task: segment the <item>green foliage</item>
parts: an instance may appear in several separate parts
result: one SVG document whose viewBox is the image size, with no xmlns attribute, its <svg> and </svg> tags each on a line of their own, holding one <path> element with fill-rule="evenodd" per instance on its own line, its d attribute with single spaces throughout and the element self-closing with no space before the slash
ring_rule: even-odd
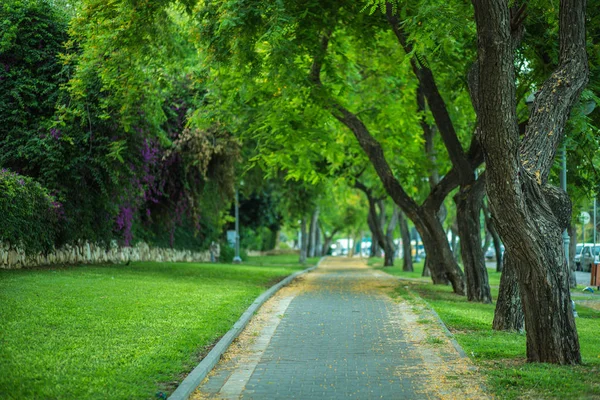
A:
<svg viewBox="0 0 600 400">
<path fill-rule="evenodd" d="M 10 163 L 12 153 L 9 147 L 17 144 L 41 154 L 40 143 L 48 133 L 45 125 L 54 113 L 54 106 L 57 99 L 59 85 L 65 82 L 58 56 L 66 37 L 66 23 L 51 6 L 48 1 L 26 1 L 10 0 L 0 5 L 0 165 L 13 167 L 13 170 L 25 170 L 32 169 L 28 162 Z"/>
<path fill-rule="evenodd" d="M 54 241 L 55 246 L 82 240 L 107 244 L 115 239 L 126 245 L 142 239 L 152 245 L 182 247 L 198 250 L 204 248 L 219 235 L 223 214 L 233 193 L 235 165 L 239 160 L 239 143 L 226 131 L 215 125 L 204 129 L 186 128 L 188 113 L 201 106 L 203 89 L 200 83 L 197 53 L 187 40 L 188 21 L 183 11 L 171 7 L 169 2 L 113 2 L 108 6 L 90 0 L 74 6 L 67 2 L 33 2 L 12 0 L 1 6 L 0 106 L 0 166 L 34 178 L 50 191 L 62 205 L 62 219 Z M 68 36 L 65 16 L 74 16 Z"/>
<path fill-rule="evenodd" d="M 36 167 L 23 160 L 14 160 L 13 148 L 20 147 L 27 149 L 27 154 L 41 155 L 44 151 L 42 143 L 45 137 L 56 134 L 49 131 L 59 88 L 66 80 L 57 54 L 62 50 L 62 44 L 67 38 L 66 23 L 51 6 L 48 1 L 31 1 L 9 0 L 0 4 L 0 165 L 11 168 L 16 171 L 36 172 Z"/>
<path fill-rule="evenodd" d="M 235 249 L 227 243 L 223 242 L 220 246 L 220 250 L 221 250 L 219 258 L 219 262 L 227 264 L 231 264 L 235 256 Z M 248 260 L 247 252 L 244 248 L 240 247 L 240 253 L 239 255 L 243 262 Z"/>
<path fill-rule="evenodd" d="M 54 200 L 45 188 L 30 178 L 2 169 L 0 173 L 0 227 L 0 243 L 5 243 L 20 248 L 28 253 L 39 252 L 47 252 L 53 248 L 57 231 L 57 224 L 62 214 L 62 205 Z"/>
</svg>

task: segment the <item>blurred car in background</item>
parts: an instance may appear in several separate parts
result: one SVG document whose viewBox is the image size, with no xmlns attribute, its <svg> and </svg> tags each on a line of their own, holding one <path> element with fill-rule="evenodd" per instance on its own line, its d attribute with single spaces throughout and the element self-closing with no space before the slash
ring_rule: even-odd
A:
<svg viewBox="0 0 600 400">
<path fill-rule="evenodd" d="M 600 244 L 595 244 L 595 247 L 593 243 L 580 243 L 576 245 L 576 249 L 574 259 L 577 271 L 590 272 L 591 270 L 592 263 L 600 263 Z"/>
<path fill-rule="evenodd" d="M 485 259 L 489 261 L 492 260 L 496 259 L 496 254 L 495 247 L 492 245 L 490 245 L 485 253 Z M 504 245 L 501 245 L 501 254 L 503 255 L 505 250 Z"/>
</svg>

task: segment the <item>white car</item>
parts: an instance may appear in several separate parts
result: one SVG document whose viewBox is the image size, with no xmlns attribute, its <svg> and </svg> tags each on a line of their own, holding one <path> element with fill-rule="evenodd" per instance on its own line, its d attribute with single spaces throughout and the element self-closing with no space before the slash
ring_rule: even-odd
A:
<svg viewBox="0 0 600 400">
<path fill-rule="evenodd" d="M 576 266 L 576 270 L 580 271 L 589 272 L 591 271 L 592 262 L 596 263 L 600 263 L 600 243 L 597 243 L 594 247 L 594 243 L 576 244 L 576 250 L 574 259 Z"/>
</svg>

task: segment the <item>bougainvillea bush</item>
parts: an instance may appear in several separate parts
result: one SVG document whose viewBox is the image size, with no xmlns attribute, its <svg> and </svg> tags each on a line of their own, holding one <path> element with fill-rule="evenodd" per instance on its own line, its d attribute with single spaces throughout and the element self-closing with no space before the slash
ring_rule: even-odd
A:
<svg viewBox="0 0 600 400">
<path fill-rule="evenodd" d="M 0 215 L 11 220 L 3 222 L 0 241 L 26 247 L 28 251 L 44 251 L 70 243 L 86 241 L 108 245 L 115 241 L 127 247 L 141 240 L 155 246 L 198 249 L 207 248 L 222 233 L 223 217 L 233 197 L 234 171 L 240 153 L 238 140 L 217 124 L 200 129 L 189 126 L 188 116 L 203 105 L 202 70 L 172 68 L 145 58 L 137 64 L 120 63 L 117 71 L 109 70 L 98 46 L 115 44 L 110 38 L 99 38 L 77 30 L 53 1 L 8 0 L 0 5 L 0 167 L 5 169 Z M 133 84 L 128 88 L 112 84 L 113 72 L 128 76 Z M 162 51 L 161 44 L 148 41 L 144 45 L 144 52 Z M 197 57 L 195 49 L 181 42 L 177 51 Z M 127 53 L 132 42 L 120 42 L 120 51 Z M 26 238 L 23 229 L 28 229 L 31 234 Z M 3 229 L 9 224 L 12 230 Z"/>
</svg>

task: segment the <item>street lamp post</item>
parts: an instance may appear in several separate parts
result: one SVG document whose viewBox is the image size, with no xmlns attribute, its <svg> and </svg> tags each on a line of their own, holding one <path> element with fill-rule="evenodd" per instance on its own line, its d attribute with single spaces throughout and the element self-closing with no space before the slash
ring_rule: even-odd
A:
<svg viewBox="0 0 600 400">
<path fill-rule="evenodd" d="M 237 264 L 241 263 L 240 252 L 240 246 L 239 223 L 239 192 L 236 187 L 235 198 L 235 255 L 233 259 L 233 263 Z"/>
</svg>

